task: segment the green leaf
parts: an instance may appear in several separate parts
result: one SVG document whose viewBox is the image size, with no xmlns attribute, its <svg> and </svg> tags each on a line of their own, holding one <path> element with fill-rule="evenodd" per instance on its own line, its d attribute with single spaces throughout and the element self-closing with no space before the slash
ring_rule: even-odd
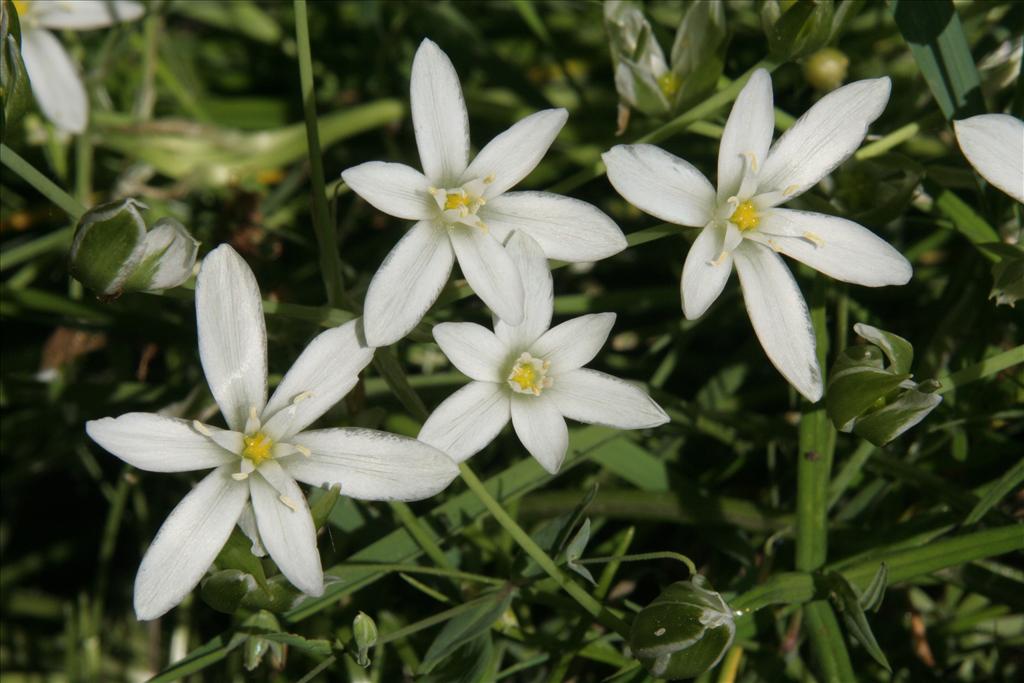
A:
<svg viewBox="0 0 1024 683">
<path fill-rule="evenodd" d="M 236 527 L 232 531 L 227 541 L 214 561 L 214 565 L 220 569 L 232 569 L 247 573 L 253 577 L 258 585 L 264 590 L 269 590 L 265 573 L 260 559 L 252 553 L 252 541 Z"/>
<path fill-rule="evenodd" d="M 426 675 L 416 679 L 418 683 L 485 683 L 489 669 L 489 665 L 494 655 L 493 639 L 489 631 L 486 631 L 471 639 L 455 650 L 442 665 Z"/>
<path fill-rule="evenodd" d="M 908 0 L 893 0 L 889 5 L 897 26 L 910 48 L 912 54 L 932 94 L 947 120 L 964 118 L 985 112 L 978 73 L 961 23 L 952 0 L 935 0 L 925 3 Z"/>
<path fill-rule="evenodd" d="M 593 585 L 597 585 L 590 571 L 584 566 L 578 563 L 582 556 L 589 541 L 590 533 L 590 520 L 588 517 L 584 522 L 576 534 L 566 548 L 565 553 L 566 563 L 569 568 L 587 580 Z"/>
<path fill-rule="evenodd" d="M 420 673 L 429 673 L 443 660 L 464 644 L 478 637 L 482 631 L 488 631 L 493 623 L 499 619 L 509 607 L 515 590 L 503 588 L 492 593 L 490 600 L 483 601 L 473 609 L 465 612 L 448 621 L 432 642 L 420 666 Z"/>
<path fill-rule="evenodd" d="M 315 498 L 311 497 L 310 511 L 314 522 L 315 528 L 318 530 L 322 529 L 327 522 L 335 505 L 339 499 L 341 492 L 341 484 L 336 484 L 329 487 L 322 487 L 316 490 Z"/>
<path fill-rule="evenodd" d="M 984 516 L 995 504 L 1012 491 L 1016 490 L 1024 480 L 1024 458 L 1020 458 L 1014 466 L 1007 470 L 995 485 L 990 487 L 966 517 L 963 525 L 971 525 L 981 520 Z"/>
<path fill-rule="evenodd" d="M 832 30 L 834 7 L 832 0 L 810 0 L 788 3 L 789 7 L 783 13 L 782 8 L 783 4 L 777 0 L 768 0 L 762 4 L 761 19 L 772 56 L 783 59 L 793 59 L 807 55 L 824 46 L 829 40 Z"/>
<path fill-rule="evenodd" d="M 833 598 L 851 635 L 859 642 L 878 663 L 891 673 L 892 669 L 877 642 L 871 630 L 863 611 L 861 600 L 852 586 L 842 575 L 835 572 L 829 572 L 826 577 L 832 591 Z"/>
<path fill-rule="evenodd" d="M 864 590 L 860 597 L 860 605 L 864 610 L 877 612 L 881 605 L 888 580 L 888 567 L 886 563 L 882 562 L 872 580 Z"/>
<path fill-rule="evenodd" d="M 985 249 L 991 253 L 998 253 L 1001 259 L 992 266 L 993 286 L 988 299 L 995 299 L 997 305 L 1008 305 L 1013 308 L 1016 302 L 1024 297 L 1024 250 L 1021 246 L 1002 243 L 985 245 Z"/>
</svg>

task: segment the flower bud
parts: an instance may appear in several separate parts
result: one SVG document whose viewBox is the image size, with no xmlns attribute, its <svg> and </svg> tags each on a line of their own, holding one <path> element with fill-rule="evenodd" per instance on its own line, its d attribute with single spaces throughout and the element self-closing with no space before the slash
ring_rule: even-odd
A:
<svg viewBox="0 0 1024 683">
<path fill-rule="evenodd" d="M 358 650 L 357 657 L 357 661 L 363 668 L 370 666 L 370 660 L 366 653 L 376 644 L 378 637 L 378 631 L 375 623 L 373 619 L 363 612 L 359 612 L 353 622 L 353 637 Z"/>
<path fill-rule="evenodd" d="M 286 656 L 285 645 L 259 636 L 259 632 L 275 633 L 281 631 L 280 623 L 274 615 L 264 610 L 260 610 L 245 620 L 244 626 L 255 631 L 246 639 L 243 650 L 243 662 L 247 671 L 254 671 L 262 662 L 265 654 L 269 652 L 271 656 L 271 667 L 277 670 L 283 669 Z"/>
<path fill-rule="evenodd" d="M 732 611 L 718 593 L 714 592 L 704 577 L 698 575 L 687 581 L 674 583 L 638 614 L 632 624 L 630 636 L 630 646 L 632 653 L 654 677 L 669 679 L 694 678 L 716 666 L 733 642 L 735 629 Z"/>
<path fill-rule="evenodd" d="M 161 218 L 149 230 L 142 216 L 145 205 L 133 198 L 98 206 L 86 213 L 80 218 L 70 253 L 70 269 L 72 276 L 97 293 L 101 299 L 114 299 L 125 291 L 152 291 L 172 288 L 184 282 L 192 273 L 199 244 L 179 222 L 170 218 Z"/>
<path fill-rule="evenodd" d="M 804 63 L 803 68 L 805 79 L 816 89 L 827 92 L 840 87 L 846 80 L 849 63 L 849 59 L 843 52 L 831 47 L 821 49 L 812 54 Z"/>
</svg>

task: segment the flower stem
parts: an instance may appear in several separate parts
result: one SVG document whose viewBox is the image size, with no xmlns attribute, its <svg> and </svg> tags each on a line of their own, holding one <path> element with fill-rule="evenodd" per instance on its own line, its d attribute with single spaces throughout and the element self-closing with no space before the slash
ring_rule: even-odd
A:
<svg viewBox="0 0 1024 683">
<path fill-rule="evenodd" d="M 463 480 L 498 522 L 512 537 L 516 542 L 556 583 L 601 624 L 615 631 L 625 638 L 629 637 L 629 625 L 613 613 L 565 574 L 548 554 L 524 531 L 489 492 L 467 463 L 463 462 L 459 466 Z"/>
<path fill-rule="evenodd" d="M 326 198 L 325 181 L 316 110 L 306 0 L 294 0 L 297 51 L 310 166 L 310 179 L 312 186 L 312 217 L 320 254 L 320 264 L 327 294 L 328 305 L 335 306 L 345 301 L 336 235 L 332 225 Z"/>
<path fill-rule="evenodd" d="M 86 207 L 40 172 L 5 144 L 0 143 L 0 162 L 38 191 L 75 221 L 86 211 Z"/>
</svg>

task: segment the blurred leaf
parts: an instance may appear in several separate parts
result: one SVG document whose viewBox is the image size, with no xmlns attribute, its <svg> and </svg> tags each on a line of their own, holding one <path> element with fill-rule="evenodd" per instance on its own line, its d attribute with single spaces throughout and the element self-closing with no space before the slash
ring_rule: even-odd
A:
<svg viewBox="0 0 1024 683">
<path fill-rule="evenodd" d="M 888 579 L 888 568 L 885 562 L 882 562 L 871 582 L 864 590 L 860 597 L 860 605 L 863 610 L 877 612 L 882 603 L 887 585 Z"/>
<path fill-rule="evenodd" d="M 3 130 L 5 140 L 12 128 L 31 105 L 32 101 L 31 87 L 21 54 L 21 30 L 18 15 L 13 3 L 8 0 L 0 0 L 0 102 L 0 130 Z"/>
<path fill-rule="evenodd" d="M 999 254 L 1000 260 L 992 265 L 993 286 L 988 299 L 995 299 L 997 305 L 1008 305 L 1014 308 L 1016 302 L 1024 297 L 1024 246 L 1002 243 L 985 244 L 985 249 L 990 253 Z"/>
<path fill-rule="evenodd" d="M 970 525 L 980 521 L 989 510 L 1004 497 L 1019 487 L 1024 480 L 1024 457 L 1012 467 L 1007 470 L 995 485 L 986 492 L 966 517 L 963 525 Z"/>
<path fill-rule="evenodd" d="M 487 683 L 485 677 L 488 673 L 491 660 L 494 654 L 493 639 L 489 631 L 485 631 L 465 642 L 461 647 L 457 648 L 447 660 L 438 667 L 429 673 L 416 679 L 418 683 Z"/>
<path fill-rule="evenodd" d="M 578 531 L 566 548 L 565 553 L 566 563 L 569 568 L 584 578 L 593 585 L 597 585 L 590 571 L 584 566 L 578 563 L 582 556 L 589 541 L 590 533 L 590 519 L 588 518 L 583 523 Z"/>
<path fill-rule="evenodd" d="M 514 594 L 513 589 L 503 589 L 492 592 L 490 600 L 483 601 L 473 609 L 458 615 L 446 623 L 430 645 L 420 665 L 419 673 L 430 673 L 442 660 L 456 651 L 459 647 L 489 630 L 492 624 L 500 618 L 508 608 Z"/>
<path fill-rule="evenodd" d="M 219 0 L 184 0 L 170 3 L 172 11 L 194 20 L 232 33 L 236 32 L 259 42 L 276 46 L 282 41 L 282 30 L 278 23 L 256 3 L 249 0 L 233 0 L 226 2 Z"/>
<path fill-rule="evenodd" d="M 831 37 L 834 12 L 833 0 L 804 0 L 797 2 L 783 2 L 779 0 L 767 0 L 762 4 L 761 15 L 762 26 L 768 41 L 771 54 L 780 59 L 795 59 L 809 54 L 826 45 Z"/>
</svg>

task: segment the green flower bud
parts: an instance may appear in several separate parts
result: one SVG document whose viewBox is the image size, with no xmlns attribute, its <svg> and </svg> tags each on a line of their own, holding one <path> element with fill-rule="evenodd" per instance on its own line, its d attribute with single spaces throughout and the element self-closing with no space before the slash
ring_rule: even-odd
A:
<svg viewBox="0 0 1024 683">
<path fill-rule="evenodd" d="M 357 661 L 363 668 L 370 666 L 370 660 L 366 653 L 376 644 L 378 637 L 378 631 L 375 623 L 373 619 L 363 612 L 359 612 L 353 622 L 353 635 L 355 643 L 358 649 Z"/>
<path fill-rule="evenodd" d="M 812 54 L 804 63 L 803 68 L 805 79 L 816 89 L 827 92 L 840 87 L 846 79 L 849 65 L 849 58 L 842 52 L 834 48 L 824 48 Z"/>
<path fill-rule="evenodd" d="M 716 666 L 733 642 L 735 629 L 732 611 L 718 593 L 714 592 L 705 578 L 697 574 L 691 581 L 678 582 L 671 585 L 637 615 L 631 627 L 630 647 L 633 654 L 653 676 L 668 679 L 694 678 Z"/>
<path fill-rule="evenodd" d="M 179 222 L 170 218 L 161 218 L 149 230 L 142 216 L 145 205 L 134 198 L 97 206 L 83 215 L 78 224 L 70 253 L 70 269 L 72 276 L 97 293 L 101 299 L 112 299 L 127 291 L 154 291 L 172 288 L 184 282 L 192 273 L 199 244 Z"/>
<path fill-rule="evenodd" d="M 30 106 L 32 98 L 29 80 L 21 54 L 21 29 L 16 9 L 13 4 L 4 0 L 0 0 L 0 102 L 0 127 L 7 131 Z"/>
<path fill-rule="evenodd" d="M 285 645 L 259 636 L 259 632 L 272 633 L 281 632 L 280 623 L 274 615 L 264 610 L 260 610 L 245 620 L 244 626 L 256 632 L 247 638 L 243 650 L 243 660 L 245 668 L 249 671 L 255 670 L 262 662 L 264 656 L 269 651 L 271 655 L 271 667 L 278 670 L 283 669 L 286 655 Z"/>
</svg>

